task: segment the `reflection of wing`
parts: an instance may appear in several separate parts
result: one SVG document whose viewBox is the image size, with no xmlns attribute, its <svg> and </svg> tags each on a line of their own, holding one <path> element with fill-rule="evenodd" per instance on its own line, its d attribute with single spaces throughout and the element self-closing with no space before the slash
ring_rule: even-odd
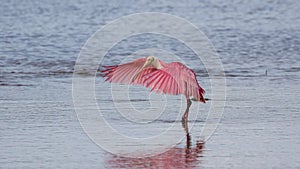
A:
<svg viewBox="0 0 300 169">
<path fill-rule="evenodd" d="M 145 75 L 144 78 L 145 78 L 143 82 L 145 86 L 151 88 L 151 90 L 153 90 L 167 94 L 177 95 L 179 94 L 183 94 L 187 96 L 188 97 L 192 96 L 193 97 L 197 100 L 205 103 L 205 99 L 204 99 L 203 95 L 205 91 L 200 87 L 197 81 L 195 73 L 190 69 L 184 65 L 178 62 L 173 62 L 169 64 L 166 64 L 167 66 L 161 69 L 155 69 L 157 70 Z"/>
<path fill-rule="evenodd" d="M 118 156 L 113 155 L 109 154 L 105 161 L 106 165 L 110 168 L 164 168 L 168 169 L 179 168 L 187 168 L 191 169 L 195 168 L 199 168 L 198 164 L 200 163 L 203 157 L 203 155 L 204 143 L 200 143 L 200 145 L 198 141 L 196 147 L 191 146 L 186 143 L 186 147 L 182 148 L 178 147 L 174 147 L 165 152 L 161 154 L 156 155 L 142 158 L 134 158 Z M 142 156 L 145 154 L 141 154 Z"/>
<path fill-rule="evenodd" d="M 123 84 L 142 84 L 142 83 L 144 80 L 144 75 L 145 75 L 154 71 L 155 70 L 156 70 L 153 66 L 149 66 L 139 73 L 133 83 L 132 80 L 132 79 L 137 72 L 141 69 L 144 64 L 146 60 L 146 58 L 142 58 L 131 62 L 123 64 L 111 66 L 102 66 L 107 69 L 100 71 L 105 74 L 103 75 L 106 79 L 106 81 Z"/>
</svg>

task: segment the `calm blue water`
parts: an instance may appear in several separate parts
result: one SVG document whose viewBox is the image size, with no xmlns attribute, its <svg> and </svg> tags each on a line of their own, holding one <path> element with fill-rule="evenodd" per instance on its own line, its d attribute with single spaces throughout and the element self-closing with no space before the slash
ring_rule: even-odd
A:
<svg viewBox="0 0 300 169">
<path fill-rule="evenodd" d="M 300 56 L 300 1 L 263 1 L 255 0 L 250 2 L 234 0 L 230 1 L 190 1 L 183 3 L 149 1 L 127 2 L 91 0 L 87 2 L 78 0 L 72 1 L 21 1 L 14 0 L 0 2 L 0 138 L 0 168 L 136 168 L 174 166 L 183 168 L 299 168 L 300 138 L 299 130 L 300 126 L 299 104 Z M 212 138 L 203 145 L 197 145 L 198 127 L 202 125 L 206 114 L 199 116 L 195 129 L 191 131 L 191 143 L 185 140 L 179 145 L 162 156 L 142 159 L 129 159 L 116 156 L 104 151 L 90 140 L 81 128 L 75 113 L 72 100 L 72 76 L 74 64 L 82 46 L 95 31 L 107 23 L 122 16 L 138 12 L 151 12 L 169 13 L 185 18 L 200 28 L 211 41 L 219 53 L 226 72 L 227 84 L 227 95 L 225 111 L 219 127 Z M 129 38 L 121 42 L 107 54 L 102 64 L 119 64 L 122 58 L 135 51 L 148 47 L 170 50 L 180 56 L 184 55 L 193 61 L 193 54 L 183 47 L 179 47 L 174 40 L 148 34 Z M 209 96 L 209 78 L 201 65 L 195 69 L 202 84 Z M 163 117 L 156 126 L 165 125 L 174 119 L 174 113 Z M 99 86 L 98 101 L 104 103 L 101 91 L 103 80 L 99 77 L 96 82 Z M 111 121 L 117 128 L 120 121 L 114 117 Z M 209 104 L 201 105 L 205 111 L 209 108 Z M 166 162 L 168 156 L 177 160 Z"/>
</svg>

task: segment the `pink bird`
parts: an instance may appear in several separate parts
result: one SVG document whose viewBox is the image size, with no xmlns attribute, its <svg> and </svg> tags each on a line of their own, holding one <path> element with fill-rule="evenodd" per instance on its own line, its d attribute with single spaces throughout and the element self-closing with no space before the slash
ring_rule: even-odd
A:
<svg viewBox="0 0 300 169">
<path fill-rule="evenodd" d="M 147 57 L 138 59 L 128 63 L 118 65 L 110 66 L 102 66 L 106 69 L 101 71 L 106 79 L 106 81 L 123 84 L 130 84 L 132 85 L 139 84 L 151 89 L 151 91 L 159 92 L 165 94 L 177 95 L 181 94 L 185 95 L 187 102 L 187 107 L 185 112 L 181 120 L 187 122 L 189 109 L 192 103 L 191 98 L 194 100 L 205 103 L 205 99 L 202 95 L 206 92 L 200 87 L 196 78 L 195 72 L 183 64 L 179 62 L 164 63 L 164 62 L 152 56 Z"/>
</svg>

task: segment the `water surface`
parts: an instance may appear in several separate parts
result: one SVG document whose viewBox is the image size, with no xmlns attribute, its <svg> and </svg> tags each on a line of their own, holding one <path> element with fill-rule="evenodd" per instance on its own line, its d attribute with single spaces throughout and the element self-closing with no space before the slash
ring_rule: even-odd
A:
<svg viewBox="0 0 300 169">
<path fill-rule="evenodd" d="M 171 2 L 149 2 L 143 1 L 122 3 L 115 1 L 59 1 L 3 1 L 0 6 L 0 120 L 0 165 L 3 168 L 152 168 L 300 168 L 300 162 L 298 156 L 300 152 L 299 118 L 300 42 L 300 28 L 299 1 L 255 1 L 247 2 L 234 0 L 225 2 L 221 1 L 190 1 L 183 4 Z M 200 28 L 212 42 L 220 55 L 225 69 L 227 81 L 227 98 L 223 117 L 218 128 L 209 141 L 204 144 L 199 139 L 199 133 L 206 117 L 210 104 L 199 104 L 201 111 L 187 138 L 184 129 L 176 131 L 184 137 L 181 143 L 162 155 L 140 159 L 131 159 L 117 156 L 104 151 L 90 140 L 82 129 L 77 119 L 72 100 L 72 74 L 77 55 L 85 42 L 97 29 L 114 19 L 131 13 L 148 11 L 170 13 L 187 19 Z M 201 84 L 207 91 L 207 98 L 210 94 L 209 78 L 203 65 L 192 65 L 196 56 L 186 48 L 180 46 L 175 40 L 147 34 L 130 38 L 121 42 L 107 54 L 102 64 L 118 64 L 130 53 L 148 47 L 168 50 L 186 59 L 188 65 L 194 69 Z M 105 116 L 114 127 L 125 133 L 142 137 L 155 134 L 153 129 L 166 126 L 173 122 L 179 110 L 176 103 L 180 100 L 180 95 L 169 98 L 175 100 L 160 118 L 153 123 L 154 127 L 143 132 L 135 125 L 130 126 L 131 130 L 122 128 L 126 121 L 116 114 L 114 108 L 107 110 Z M 103 78 L 99 77 L 96 82 L 96 96 L 99 104 L 111 103 L 111 99 L 105 97 Z M 144 108 L 150 103 L 146 100 L 132 98 L 135 106 Z M 125 142 L 123 148 L 127 148 Z"/>
</svg>

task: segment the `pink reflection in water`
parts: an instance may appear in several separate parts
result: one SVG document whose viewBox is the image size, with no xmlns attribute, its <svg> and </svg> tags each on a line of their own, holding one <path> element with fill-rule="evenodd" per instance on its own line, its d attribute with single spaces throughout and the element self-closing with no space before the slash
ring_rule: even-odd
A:
<svg viewBox="0 0 300 169">
<path fill-rule="evenodd" d="M 175 147 L 161 154 L 155 156 L 143 158 L 133 158 L 123 157 L 112 155 L 107 159 L 106 164 L 107 168 L 121 168 L 125 169 L 144 168 L 154 168 L 171 169 L 178 168 L 176 169 L 187 168 L 197 168 L 197 164 L 201 163 L 201 160 L 204 146 L 204 142 L 198 140 L 195 145 L 191 145 L 191 137 L 187 131 L 187 124 L 183 125 L 187 132 L 186 137 L 186 147 L 181 148 Z"/>
</svg>

